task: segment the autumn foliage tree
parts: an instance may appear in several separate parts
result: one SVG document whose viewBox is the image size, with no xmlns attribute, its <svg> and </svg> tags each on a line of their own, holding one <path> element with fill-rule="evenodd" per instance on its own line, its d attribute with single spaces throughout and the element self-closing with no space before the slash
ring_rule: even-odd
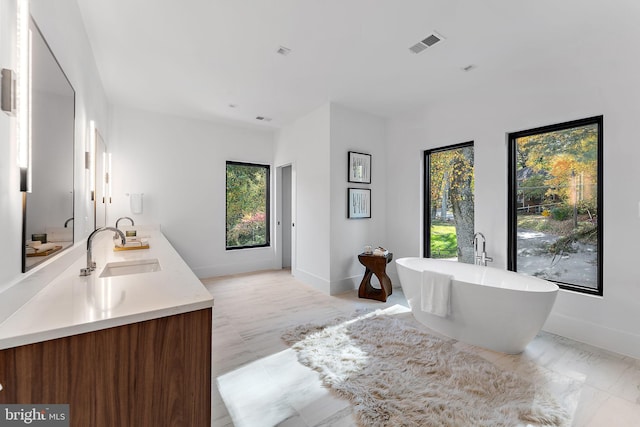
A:
<svg viewBox="0 0 640 427">
<path fill-rule="evenodd" d="M 529 168 L 532 173 L 529 178 L 519 183 L 519 191 L 522 198 L 539 196 L 541 187 L 547 200 L 557 200 L 560 205 L 571 206 L 579 206 L 583 209 L 588 210 L 591 215 L 595 215 L 597 207 L 597 144 L 598 130 L 595 124 L 518 138 L 516 155 L 517 167 L 521 170 Z M 538 185 L 532 186 L 533 179 Z"/>
<path fill-rule="evenodd" d="M 472 145 L 430 154 L 430 169 L 431 214 L 432 219 L 436 218 L 437 208 L 440 207 L 443 220 L 450 204 L 456 229 L 458 262 L 473 263 L 473 249 L 471 245 L 474 232 L 474 174 L 473 170 L 474 156 Z"/>
</svg>

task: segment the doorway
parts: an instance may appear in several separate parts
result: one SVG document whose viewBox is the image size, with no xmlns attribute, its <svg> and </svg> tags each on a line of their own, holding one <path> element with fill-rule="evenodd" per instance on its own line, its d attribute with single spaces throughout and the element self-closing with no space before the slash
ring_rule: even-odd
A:
<svg viewBox="0 0 640 427">
<path fill-rule="evenodd" d="M 282 197 L 281 201 L 282 205 L 281 221 L 282 231 L 282 240 L 281 238 L 282 250 L 281 254 L 282 258 L 282 269 L 290 269 L 292 264 L 292 230 L 293 226 L 292 217 L 292 170 L 291 165 L 281 167 L 281 193 Z"/>
</svg>

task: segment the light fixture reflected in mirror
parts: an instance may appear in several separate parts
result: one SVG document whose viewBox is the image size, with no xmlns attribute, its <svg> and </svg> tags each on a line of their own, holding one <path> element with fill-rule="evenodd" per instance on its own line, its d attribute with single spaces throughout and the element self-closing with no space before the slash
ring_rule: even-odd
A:
<svg viewBox="0 0 640 427">
<path fill-rule="evenodd" d="M 97 160 L 96 153 L 97 153 L 96 146 L 96 133 L 97 131 L 94 119 L 89 121 L 89 135 L 87 147 L 85 154 L 85 167 L 87 171 L 87 178 L 89 194 L 89 201 L 95 201 L 96 185 L 95 173 L 96 169 L 95 161 Z"/>
<path fill-rule="evenodd" d="M 95 229 L 106 226 L 107 206 L 108 163 L 106 143 L 101 133 L 96 126 L 93 126 L 92 132 L 93 144 L 93 170 L 92 174 L 93 178 L 93 189 L 95 197 L 93 201 Z"/>
<path fill-rule="evenodd" d="M 29 11 L 29 0 L 19 0 L 17 4 L 17 86 L 16 95 L 18 154 L 18 164 L 20 172 L 20 192 L 31 192 L 32 189 L 31 184 L 31 67 L 32 37 L 31 31 L 29 25 L 30 16 Z"/>
<path fill-rule="evenodd" d="M 107 188 L 106 195 L 108 203 L 111 204 L 112 202 L 112 154 L 108 152 L 107 157 L 107 171 L 106 178 Z"/>
</svg>

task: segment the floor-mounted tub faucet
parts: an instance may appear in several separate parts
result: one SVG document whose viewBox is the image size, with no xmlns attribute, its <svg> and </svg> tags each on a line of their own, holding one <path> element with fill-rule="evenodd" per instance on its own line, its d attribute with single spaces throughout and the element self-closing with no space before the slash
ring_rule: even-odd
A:
<svg viewBox="0 0 640 427">
<path fill-rule="evenodd" d="M 92 271 L 96 269 L 96 263 L 92 259 L 92 241 L 95 235 L 100 232 L 109 230 L 115 232 L 119 236 L 121 240 L 122 246 L 126 246 L 126 238 L 123 232 L 116 228 L 112 227 L 104 227 L 94 230 L 89 236 L 87 242 L 87 267 L 80 270 L 80 276 L 86 276 L 90 275 Z"/>
<path fill-rule="evenodd" d="M 487 262 L 493 262 L 493 258 L 487 256 L 486 251 L 486 239 L 482 232 L 476 232 L 473 239 L 474 251 L 474 261 L 476 265 L 480 265 L 487 266 Z M 481 253 L 478 248 L 480 238 L 482 241 L 482 248 Z"/>
</svg>

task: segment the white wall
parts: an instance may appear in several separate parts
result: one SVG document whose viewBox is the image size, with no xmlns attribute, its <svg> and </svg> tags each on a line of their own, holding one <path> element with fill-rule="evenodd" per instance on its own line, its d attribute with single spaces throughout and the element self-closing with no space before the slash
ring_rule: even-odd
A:
<svg viewBox="0 0 640 427">
<path fill-rule="evenodd" d="M 273 154 L 273 132 L 268 130 L 256 130 L 159 114 L 123 107 L 114 107 L 112 111 L 112 125 L 107 143 L 113 157 L 112 182 L 113 204 L 109 209 L 107 223 L 113 227 L 117 218 L 128 215 L 138 224 L 160 224 L 163 232 L 198 277 L 207 277 L 274 268 L 274 247 L 229 251 L 225 249 L 226 160 L 240 161 L 272 165 L 272 182 L 275 172 L 272 164 Z M 143 193 L 143 214 L 132 214 L 127 193 Z"/>
<path fill-rule="evenodd" d="M 330 221 L 329 208 L 331 200 L 331 191 L 329 179 L 330 167 L 330 105 L 326 104 L 291 124 L 284 127 L 277 133 L 274 160 L 276 166 L 291 164 L 294 193 L 293 198 L 293 221 L 296 225 L 292 230 L 297 244 L 294 248 L 292 274 L 307 283 L 328 293 L 331 279 L 330 272 Z"/>
<path fill-rule="evenodd" d="M 640 87 L 637 82 L 638 57 L 633 55 L 620 56 L 617 52 L 631 51 L 634 41 L 622 39 L 615 49 L 603 50 L 574 60 L 571 66 L 555 68 L 553 64 L 540 64 L 540 68 L 521 70 L 510 79 L 483 85 L 471 93 L 452 93 L 450 99 L 415 114 L 393 120 L 390 125 L 388 143 L 388 213 L 387 230 L 390 248 L 399 256 L 421 256 L 422 190 L 422 150 L 475 140 L 475 229 L 487 235 L 487 253 L 494 258 L 493 266 L 506 268 L 507 252 L 507 133 L 597 115 L 604 114 L 604 231 L 604 297 L 595 297 L 561 290 L 545 329 L 555 333 L 638 358 L 640 354 L 640 288 L 635 268 L 640 246 L 639 194 L 635 184 L 640 183 L 640 148 L 636 123 L 640 113 Z"/>
<path fill-rule="evenodd" d="M 76 93 L 75 111 L 74 156 L 75 244 L 86 238 L 92 227 L 92 206 L 87 197 L 87 186 L 85 182 L 84 154 L 87 137 L 88 121 L 92 119 L 106 127 L 108 106 L 77 4 L 74 0 L 61 0 L 53 2 L 46 0 L 31 0 L 31 12 L 55 56 L 69 79 Z M 17 148 L 15 134 L 15 119 L 0 112 L 0 198 L 0 230 L 3 236 L 3 244 L 0 248 L 0 291 L 8 288 L 18 281 L 30 275 L 40 274 L 39 270 L 47 266 L 38 267 L 28 275 L 21 274 L 21 260 L 22 196 L 19 190 L 19 174 L 17 164 Z M 16 70 L 16 4 L 15 0 L 0 0 L 0 66 Z M 22 298 L 27 298 L 30 292 L 20 292 Z M 38 290 L 36 286 L 30 289 L 34 292 Z M 2 295 L 6 298 L 12 298 L 7 294 Z"/>
<path fill-rule="evenodd" d="M 22 224 L 22 198 L 19 189 L 19 171 L 17 163 L 17 146 L 15 142 L 15 119 L 0 111 L 0 231 L 3 237 L 3 243 L 0 247 L 0 291 L 5 288 L 20 276 L 21 264 Z M 16 2 L 11 0 L 0 0 L 0 67 L 16 70 Z"/>
<path fill-rule="evenodd" d="M 331 285 L 330 294 L 336 294 L 357 288 L 363 276 L 364 268 L 357 259 L 357 254 L 362 253 L 364 245 L 380 246 L 387 247 L 386 220 L 387 191 L 386 182 L 386 122 L 381 118 L 347 108 L 334 103 L 331 106 L 330 128 L 331 150 L 330 180 L 331 184 L 331 234 L 330 252 L 331 256 Z M 362 152 L 372 155 L 372 175 L 371 184 L 347 183 L 348 151 Z M 371 219 L 347 219 L 347 187 L 371 189 L 372 211 Z"/>
<path fill-rule="evenodd" d="M 366 244 L 386 245 L 386 201 L 385 120 L 332 103 L 328 103 L 280 130 L 276 138 L 275 165 L 292 164 L 294 169 L 294 232 L 297 244 L 294 255 L 295 263 L 292 267 L 292 274 L 302 280 L 329 294 L 335 294 L 354 289 L 360 282 L 364 269 L 356 258 Z M 347 165 L 348 151 L 358 151 L 372 154 L 372 185 L 359 185 L 347 183 Z M 351 187 L 372 188 L 372 219 L 347 219 L 347 188 Z"/>
</svg>

